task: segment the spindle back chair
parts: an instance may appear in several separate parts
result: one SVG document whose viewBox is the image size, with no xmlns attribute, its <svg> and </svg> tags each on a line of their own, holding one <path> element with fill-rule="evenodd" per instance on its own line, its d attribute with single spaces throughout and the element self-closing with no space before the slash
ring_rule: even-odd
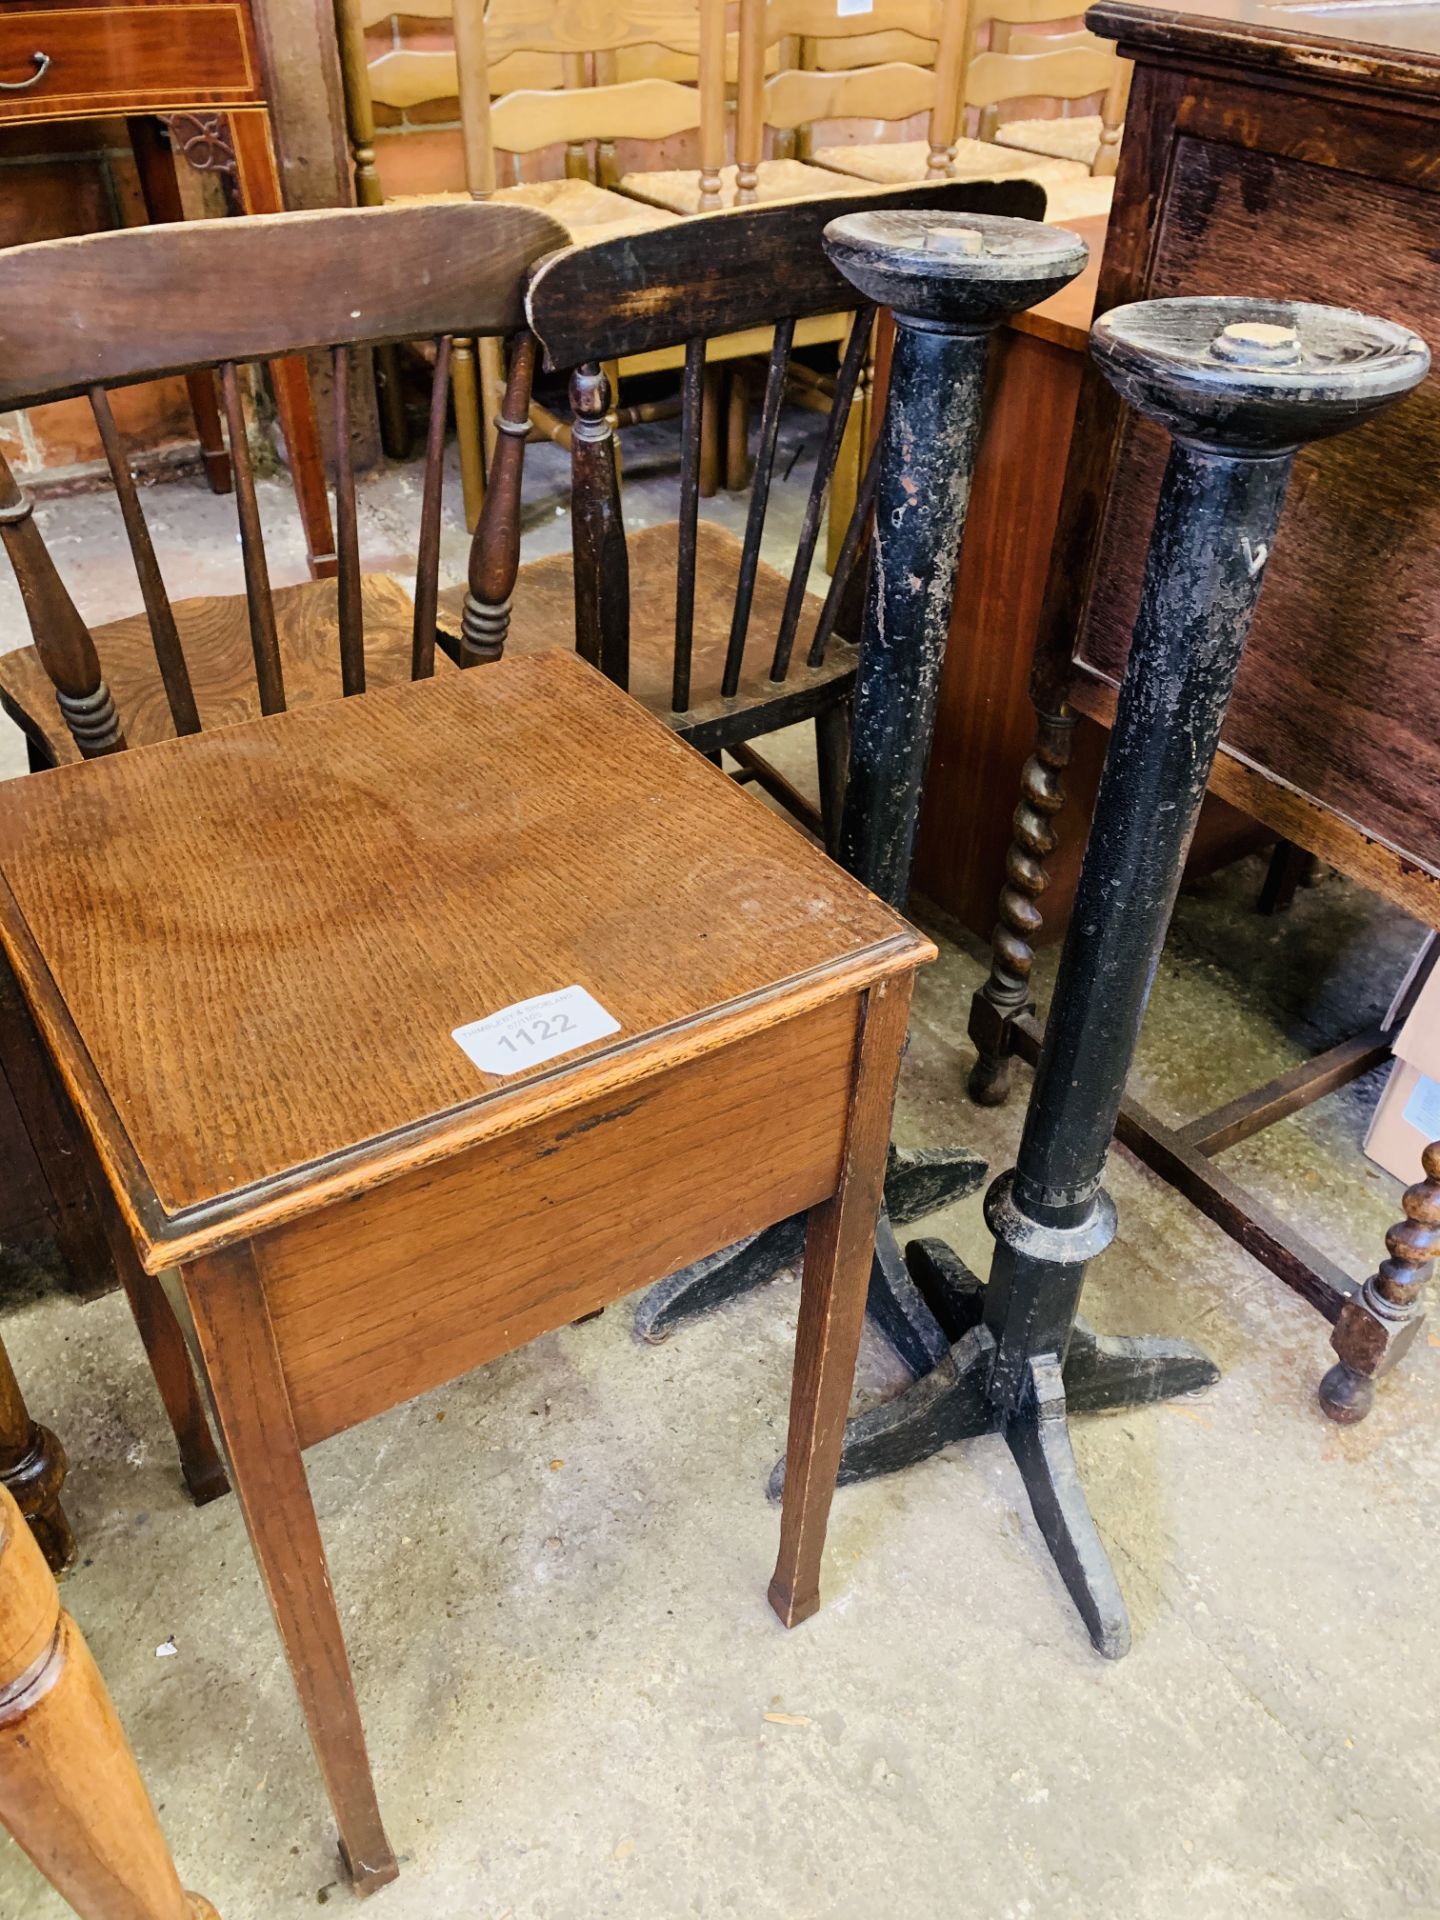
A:
<svg viewBox="0 0 1440 1920">
<path fill-rule="evenodd" d="M 536 258 L 564 244 L 564 229 L 533 209 L 458 203 L 292 214 L 130 229 L 31 245 L 0 253 L 0 408 L 86 395 L 95 412 L 134 565 L 143 614 L 89 629 L 64 584 L 28 502 L 0 457 L 0 535 L 15 570 L 34 643 L 0 656 L 0 705 L 24 731 L 36 765 L 86 758 L 433 673 L 450 341 L 457 334 L 508 333 L 522 327 L 521 274 Z M 244 595 L 171 603 L 108 395 L 129 382 L 205 367 L 218 367 L 234 475 Z M 252 362 L 329 348 L 334 384 L 339 575 L 334 579 L 272 590 L 248 440 L 241 368 Z M 437 342 L 413 599 L 389 576 L 362 574 L 351 446 L 352 350 L 422 336 Z M 503 604 L 518 560 L 518 442 L 472 545 L 472 575 L 480 592 Z"/>
<path fill-rule="evenodd" d="M 698 216 L 662 233 L 567 250 L 536 265 L 526 294 L 527 318 L 551 369 L 568 369 L 575 424 L 572 447 L 572 553 L 532 562 L 521 570 L 507 645 L 520 654 L 568 643 L 712 759 L 723 750 L 809 826 L 834 833 L 848 752 L 848 705 L 854 677 L 857 624 L 846 600 L 859 575 L 873 488 L 873 461 L 867 468 L 824 602 L 807 591 L 823 510 L 871 333 L 873 312 L 826 258 L 820 238 L 837 208 L 824 200 Z M 622 518 L 604 362 L 677 349 L 684 351 L 679 521 L 627 535 Z M 808 329 L 837 312 L 854 317 L 806 502 L 797 550 L 787 574 L 761 558 L 789 362 Z M 770 342 L 758 447 L 743 540 L 699 514 L 705 368 L 712 341 Z M 1044 192 L 1028 183 L 950 183 L 865 196 L 865 205 L 1042 217 Z M 813 719 L 816 725 L 820 815 L 754 753 L 752 741 L 787 725 Z M 460 597 L 442 595 L 442 626 L 452 625 Z"/>
</svg>

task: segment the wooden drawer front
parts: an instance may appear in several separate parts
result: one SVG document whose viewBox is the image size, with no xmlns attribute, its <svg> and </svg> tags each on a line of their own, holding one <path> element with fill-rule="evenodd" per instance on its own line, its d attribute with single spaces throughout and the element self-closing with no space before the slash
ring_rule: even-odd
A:
<svg viewBox="0 0 1440 1920">
<path fill-rule="evenodd" d="M 40 78 L 20 92 L 0 92 L 0 121 L 112 112 L 144 112 L 260 101 L 263 96 L 247 15 L 238 4 L 189 5 L 144 5 L 25 11 L 0 14 L 0 81 L 16 83 L 36 73 L 36 53 L 47 55 L 50 63 Z"/>
<path fill-rule="evenodd" d="M 584 1106 L 280 1229 L 255 1243 L 301 1442 L 305 1446 L 444 1382 L 833 1193 L 838 1181 L 855 1046 L 858 1002 L 853 996 Z"/>
</svg>

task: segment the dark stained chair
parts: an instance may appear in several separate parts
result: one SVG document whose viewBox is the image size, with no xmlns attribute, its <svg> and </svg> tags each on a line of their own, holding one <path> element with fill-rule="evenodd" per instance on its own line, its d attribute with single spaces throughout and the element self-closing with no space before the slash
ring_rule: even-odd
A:
<svg viewBox="0 0 1440 1920">
<path fill-rule="evenodd" d="M 820 235 L 842 207 L 824 198 L 704 215 L 655 232 L 569 249 L 533 269 L 525 307 L 549 368 L 571 370 L 573 550 L 521 568 L 506 647 L 521 655 L 568 643 L 696 747 L 714 757 L 723 749 L 809 826 L 834 829 L 848 750 L 848 712 L 856 664 L 846 600 L 862 558 L 874 473 L 868 471 L 824 602 L 807 591 L 824 505 L 872 333 L 873 312 L 824 256 Z M 679 346 L 685 347 L 679 521 L 625 534 L 604 363 Z M 839 312 L 857 313 L 824 429 L 795 559 L 787 575 L 760 557 L 790 359 L 809 319 Z M 749 332 L 770 358 L 744 539 L 698 516 L 706 341 Z M 1044 191 L 1028 181 L 946 183 L 863 195 L 843 207 L 912 207 L 1043 218 Z M 751 746 L 766 734 L 810 718 L 815 721 L 823 821 Z M 495 657 L 500 643 L 492 631 L 461 633 L 463 591 L 441 594 L 441 627 L 458 635 L 456 657 Z M 523 431 L 528 391 L 512 362 L 507 439 Z"/>
</svg>

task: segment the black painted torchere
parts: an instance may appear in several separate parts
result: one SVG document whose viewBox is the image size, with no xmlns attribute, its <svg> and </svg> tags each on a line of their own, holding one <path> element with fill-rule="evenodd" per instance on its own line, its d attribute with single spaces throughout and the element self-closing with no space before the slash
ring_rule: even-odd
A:
<svg viewBox="0 0 1440 1920">
<path fill-rule="evenodd" d="M 1150 541 L 1141 600 L 1016 1166 L 992 1185 L 985 1208 L 996 1243 L 988 1287 L 957 1283 L 958 1317 L 971 1319 L 944 1366 L 884 1408 L 849 1424 L 841 1479 L 861 1477 L 892 1426 L 928 1422 L 937 1445 L 984 1432 L 1003 1431 L 1021 1471 L 1041 1530 L 1099 1651 L 1114 1658 L 1129 1646 L 1126 1610 L 1077 1478 L 1066 1410 L 1153 1400 L 1215 1378 L 1213 1366 L 1185 1342 L 1101 1339 L 1075 1321 L 1086 1266 L 1113 1238 L 1116 1212 L 1101 1183 L 1127 1072 L 1299 446 L 1359 424 L 1418 384 L 1430 365 L 1426 346 L 1405 328 L 1340 309 L 1250 300 L 1194 297 L 1121 307 L 1095 324 L 1090 345 L 1105 375 L 1130 405 L 1167 429 L 1173 438 Z M 943 1246 L 925 1242 L 925 1257 L 953 1271 L 957 1263 Z"/>
<path fill-rule="evenodd" d="M 1008 317 L 1052 295 L 1081 272 L 1088 254 L 1083 240 L 1066 230 L 1003 217 L 892 211 L 848 214 L 826 227 L 825 248 L 842 273 L 895 318 L 895 337 L 884 423 L 861 498 L 874 501 L 873 551 L 861 641 L 840 849 L 842 863 L 876 893 L 903 908 L 949 624 L 954 582 L 980 431 L 984 376 L 990 336 Z M 923 1376 L 948 1359 L 946 1276 L 919 1262 L 919 1289 L 897 1246 L 891 1222 L 915 1220 L 980 1187 L 987 1172 L 983 1160 L 965 1149 L 892 1149 L 867 1301 L 872 1318 L 913 1373 Z M 805 1221 L 800 1215 L 661 1282 L 639 1303 L 636 1330 L 651 1340 L 768 1280 L 802 1254 Z M 897 1435 L 886 1464 L 901 1464 Z"/>
</svg>

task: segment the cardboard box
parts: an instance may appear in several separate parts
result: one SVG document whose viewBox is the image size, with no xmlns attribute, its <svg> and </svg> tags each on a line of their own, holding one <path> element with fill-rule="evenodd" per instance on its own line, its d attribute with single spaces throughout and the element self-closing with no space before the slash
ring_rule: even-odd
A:
<svg viewBox="0 0 1440 1920">
<path fill-rule="evenodd" d="M 1407 1186 L 1423 1180 L 1421 1152 L 1431 1142 L 1440 1138 L 1440 966 L 1431 966 L 1437 936 L 1432 932 L 1418 953 L 1387 1015 L 1388 1026 L 1405 1014 L 1394 1044 L 1395 1062 L 1368 1131 L 1364 1147 L 1368 1157 Z"/>
</svg>

